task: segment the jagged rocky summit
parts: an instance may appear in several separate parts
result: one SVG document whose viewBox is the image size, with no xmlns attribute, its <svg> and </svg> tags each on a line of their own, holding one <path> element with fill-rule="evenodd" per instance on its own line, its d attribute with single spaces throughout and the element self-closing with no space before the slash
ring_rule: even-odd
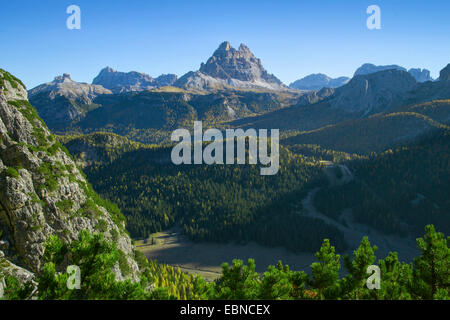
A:
<svg viewBox="0 0 450 320">
<path fill-rule="evenodd" d="M 206 63 L 202 63 L 199 70 L 195 72 L 190 72 L 181 77 L 174 85 L 180 87 L 187 89 L 205 90 L 229 88 L 248 89 L 256 89 L 283 90 L 287 89 L 278 78 L 266 71 L 262 65 L 261 60 L 255 57 L 254 55 L 246 45 L 241 44 L 237 50 L 231 46 L 229 42 L 223 42 L 208 60 Z"/>
</svg>

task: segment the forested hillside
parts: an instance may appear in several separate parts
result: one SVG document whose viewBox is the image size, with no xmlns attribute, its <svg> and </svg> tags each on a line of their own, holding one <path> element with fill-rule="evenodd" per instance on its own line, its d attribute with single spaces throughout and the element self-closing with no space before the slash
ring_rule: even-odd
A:
<svg viewBox="0 0 450 320">
<path fill-rule="evenodd" d="M 179 88 L 166 87 L 149 91 L 118 94 L 105 94 L 96 96 L 89 105 L 83 107 L 90 109 L 71 120 L 65 120 L 65 125 L 52 128 L 59 134 L 69 134 L 90 133 L 99 131 L 116 133 L 127 137 L 133 140 L 148 143 L 169 143 L 171 130 L 180 127 L 192 127 L 192 120 L 201 120 L 210 125 L 216 125 L 221 122 L 227 121 L 246 116 L 261 114 L 271 110 L 276 110 L 297 103 L 300 99 L 306 103 L 311 99 L 319 99 L 300 92 L 286 92 L 251 90 L 236 90 L 208 92 L 187 91 Z M 53 121 L 53 116 L 48 111 L 49 102 L 39 97 L 50 93 L 44 92 L 34 96 L 38 111 L 46 117 L 47 121 Z M 54 111 L 61 113 L 68 103 L 64 102 L 69 99 L 64 97 L 64 91 L 51 100 Z M 91 104 L 96 105 L 95 109 Z M 64 100 L 60 104 L 59 100 Z"/>
<path fill-rule="evenodd" d="M 316 130 L 301 132 L 296 134 L 292 134 L 281 142 L 286 145 L 303 144 L 312 144 L 320 146 L 323 148 L 350 153 L 366 154 L 373 152 L 381 152 L 400 145 L 405 145 L 414 141 L 414 139 L 428 132 L 443 129 L 449 129 L 450 117 L 450 100 L 437 100 L 429 102 L 401 108 L 392 113 L 382 114 L 378 114 L 367 118 L 344 121 L 333 125 L 329 125 Z"/>
</svg>

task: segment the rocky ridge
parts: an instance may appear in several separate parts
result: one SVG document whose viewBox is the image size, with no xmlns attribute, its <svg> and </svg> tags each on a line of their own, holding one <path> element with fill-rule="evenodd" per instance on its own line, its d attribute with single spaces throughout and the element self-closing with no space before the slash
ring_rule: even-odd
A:
<svg viewBox="0 0 450 320">
<path fill-rule="evenodd" d="M 160 76 L 155 79 L 147 74 L 134 71 L 128 72 L 119 72 L 109 67 L 105 67 L 93 80 L 93 85 L 100 85 L 110 90 L 114 93 L 119 93 L 137 91 L 142 91 L 165 86 L 170 86 L 177 80 L 177 76 L 173 74 L 165 74 Z"/>
<path fill-rule="evenodd" d="M 412 68 L 408 70 L 403 67 L 396 65 L 389 65 L 379 66 L 369 63 L 364 64 L 355 71 L 354 76 L 361 75 L 367 75 L 369 74 L 387 70 L 397 70 L 404 71 L 409 73 L 415 78 L 417 82 L 434 81 L 430 75 L 430 71 L 426 69 L 416 68 Z"/>
</svg>

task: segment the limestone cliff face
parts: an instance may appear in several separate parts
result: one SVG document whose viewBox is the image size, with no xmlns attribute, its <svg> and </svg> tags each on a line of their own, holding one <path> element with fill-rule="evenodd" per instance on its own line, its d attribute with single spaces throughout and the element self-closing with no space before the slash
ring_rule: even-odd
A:
<svg viewBox="0 0 450 320">
<path fill-rule="evenodd" d="M 139 270 L 134 258 L 134 246 L 125 231 L 123 218 L 116 212 L 108 211 L 86 180 L 83 174 L 77 167 L 71 157 L 50 132 L 44 122 L 39 118 L 35 109 L 28 103 L 26 91 L 20 81 L 0 69 L 0 259 L 11 266 L 10 270 L 15 273 L 30 276 L 41 271 L 43 264 L 44 243 L 50 235 L 57 235 L 67 243 L 77 239 L 79 231 L 84 229 L 94 232 L 102 232 L 109 241 L 114 241 L 127 258 L 131 272 L 124 276 L 117 267 L 116 273 L 119 279 L 126 277 L 137 279 Z"/>
<path fill-rule="evenodd" d="M 381 112 L 386 112 L 399 105 L 409 95 L 411 91 L 417 88 L 417 82 L 413 76 L 407 72 L 400 70 L 391 69 L 365 75 L 359 75 L 354 77 L 345 85 L 336 89 L 334 95 L 330 98 L 329 102 L 332 107 L 349 113 L 359 113 L 364 116 Z"/>
</svg>

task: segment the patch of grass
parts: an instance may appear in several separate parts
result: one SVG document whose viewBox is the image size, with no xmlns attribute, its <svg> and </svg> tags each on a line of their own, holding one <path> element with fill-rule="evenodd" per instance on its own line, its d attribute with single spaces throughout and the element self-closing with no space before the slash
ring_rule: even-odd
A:
<svg viewBox="0 0 450 320">
<path fill-rule="evenodd" d="M 17 169 L 12 167 L 8 167 L 6 171 L 6 175 L 10 177 L 17 178 L 21 177 L 20 176 L 20 175 Z"/>
<path fill-rule="evenodd" d="M 127 277 L 127 276 L 131 274 L 131 269 L 126 258 L 126 257 L 125 253 L 121 250 L 119 250 L 119 266 L 123 276 Z"/>
<path fill-rule="evenodd" d="M 5 80 L 9 82 L 13 88 L 17 89 L 19 83 L 23 88 L 27 89 L 26 88 L 22 81 L 17 78 L 8 72 L 3 69 L 0 69 L 0 73 L 2 73 L 3 77 L 2 81 L 3 80 Z M 2 87 L 4 87 L 4 83 L 2 83 Z"/>
<path fill-rule="evenodd" d="M 35 125 L 35 120 L 37 120 L 44 126 L 45 126 L 45 122 L 40 117 L 38 114 L 37 110 L 26 100 L 11 100 L 7 103 L 15 107 L 19 110 L 26 119 L 33 125 Z"/>
<path fill-rule="evenodd" d="M 54 164 L 52 167 L 52 164 L 46 162 L 42 163 L 39 169 L 39 172 L 43 175 L 45 179 L 45 183 L 39 187 L 42 188 L 46 188 L 50 191 L 54 191 L 57 189 L 58 185 L 58 178 L 62 176 L 63 172 L 61 169 L 62 165 Z"/>
<path fill-rule="evenodd" d="M 102 215 L 102 213 L 92 199 L 88 199 L 80 208 L 77 212 L 77 216 L 78 215 L 85 217 L 89 217 L 93 216 L 94 217 L 98 217 Z"/>
<path fill-rule="evenodd" d="M 46 204 L 43 200 L 42 200 L 34 193 L 29 193 L 29 195 L 31 198 L 31 202 L 34 203 L 40 203 L 43 208 Z"/>
<path fill-rule="evenodd" d="M 122 213 L 116 204 L 102 198 L 93 190 L 92 185 L 88 182 L 84 183 L 80 182 L 79 184 L 85 192 L 86 194 L 95 204 L 104 208 L 110 213 L 111 218 L 116 225 L 121 229 L 123 229 L 123 226 L 126 220 Z"/>
<path fill-rule="evenodd" d="M 69 200 L 70 199 L 66 199 L 64 200 L 58 201 L 56 204 L 57 208 L 64 212 L 68 212 L 72 209 L 73 205 L 73 201 Z"/>
<path fill-rule="evenodd" d="M 42 128 L 38 127 L 34 127 L 33 131 L 33 135 L 36 139 L 39 145 L 43 147 L 47 146 L 48 144 L 47 138 L 46 137 L 45 132 Z"/>
<path fill-rule="evenodd" d="M 95 229 L 103 233 L 107 231 L 108 227 L 108 223 L 104 220 L 103 219 L 99 219 L 97 225 L 96 224 Z"/>
<path fill-rule="evenodd" d="M 119 238 L 119 234 L 117 230 L 116 229 L 112 229 L 110 232 L 113 240 L 115 242 L 117 242 Z"/>
</svg>

